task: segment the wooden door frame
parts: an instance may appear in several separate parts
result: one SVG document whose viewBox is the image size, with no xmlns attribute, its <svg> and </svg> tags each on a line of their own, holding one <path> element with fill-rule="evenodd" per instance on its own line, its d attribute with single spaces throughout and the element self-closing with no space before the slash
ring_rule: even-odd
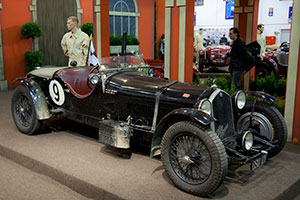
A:
<svg viewBox="0 0 300 200">
<path fill-rule="evenodd" d="M 32 5 L 29 6 L 29 10 L 32 11 L 32 16 L 33 22 L 39 23 L 38 22 L 37 11 L 37 1 L 39 0 L 32 0 Z M 81 25 L 81 16 L 83 12 L 82 8 L 81 7 L 80 0 L 76 0 L 77 12 L 77 17 L 79 21 L 78 26 L 79 24 L 79 28 Z M 39 49 L 38 37 L 34 39 L 34 44 L 33 49 L 34 51 L 38 51 Z"/>
</svg>

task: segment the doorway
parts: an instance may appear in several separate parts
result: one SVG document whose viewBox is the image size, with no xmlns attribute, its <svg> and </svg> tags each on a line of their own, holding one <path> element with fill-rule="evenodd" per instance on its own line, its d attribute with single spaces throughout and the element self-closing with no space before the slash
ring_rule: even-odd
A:
<svg viewBox="0 0 300 200">
<path fill-rule="evenodd" d="M 45 65 L 66 66 L 68 63 L 68 58 L 64 54 L 61 47 L 60 43 L 63 36 L 67 31 L 66 24 L 67 18 L 70 16 L 77 16 L 77 9 L 76 0 L 50 0 L 52 1 L 46 0 L 37 0 L 37 12 L 38 22 L 41 27 L 43 34 L 39 39 L 39 49 L 42 53 L 43 64 Z"/>
</svg>

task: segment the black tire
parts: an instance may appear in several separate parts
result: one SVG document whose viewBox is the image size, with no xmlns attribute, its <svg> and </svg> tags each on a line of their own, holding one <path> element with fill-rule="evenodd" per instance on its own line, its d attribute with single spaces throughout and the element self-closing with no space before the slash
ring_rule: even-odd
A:
<svg viewBox="0 0 300 200">
<path fill-rule="evenodd" d="M 279 111 L 275 107 L 265 103 L 261 102 L 257 102 L 254 112 L 253 111 L 254 128 L 256 131 L 270 142 L 276 145 L 276 148 L 268 152 L 268 159 L 278 154 L 284 147 L 286 143 L 287 139 L 287 127 L 283 117 Z M 253 102 L 247 102 L 237 122 L 237 131 L 245 130 L 250 123 L 250 116 L 253 105 Z"/>
<path fill-rule="evenodd" d="M 228 164 L 226 151 L 224 146 L 217 134 L 214 132 L 206 130 L 202 127 L 194 123 L 186 121 L 182 121 L 174 124 L 168 129 L 163 137 L 161 145 L 161 155 L 162 161 L 168 175 L 175 185 L 182 190 L 195 195 L 205 196 L 215 191 L 221 184 L 227 172 Z"/>
<path fill-rule="evenodd" d="M 204 69 L 204 56 L 203 55 L 199 55 L 199 65 L 198 63 L 199 68 L 199 72 L 201 72 L 202 73 Z"/>
<path fill-rule="evenodd" d="M 271 75 L 272 70 L 270 68 L 269 64 L 265 62 L 261 62 L 256 66 L 255 71 L 255 77 L 260 78 L 266 78 L 270 73 Z"/>
<path fill-rule="evenodd" d="M 23 86 L 18 86 L 14 91 L 12 98 L 11 105 L 11 110 L 13 119 L 18 129 L 23 133 L 29 135 L 35 134 L 41 127 L 42 123 L 42 121 L 37 119 L 36 111 L 35 110 L 32 99 L 27 89 Z"/>
</svg>

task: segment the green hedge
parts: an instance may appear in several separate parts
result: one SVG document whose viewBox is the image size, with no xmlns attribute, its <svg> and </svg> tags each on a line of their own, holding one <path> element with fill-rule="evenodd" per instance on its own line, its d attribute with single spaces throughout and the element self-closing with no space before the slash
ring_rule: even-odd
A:
<svg viewBox="0 0 300 200">
<path fill-rule="evenodd" d="M 286 79 L 287 78 L 283 77 L 279 79 L 276 78 L 273 72 L 265 78 L 257 78 L 253 81 L 251 81 L 250 86 L 250 90 L 257 91 L 263 91 L 274 96 L 279 97 L 285 97 L 286 87 Z"/>
<path fill-rule="evenodd" d="M 93 34 L 93 23 L 86 23 L 82 25 L 81 30 L 84 32 L 90 37 L 91 34 Z"/>
<path fill-rule="evenodd" d="M 286 79 L 287 78 L 283 77 L 277 80 L 274 74 L 274 73 L 269 74 L 266 78 L 255 78 L 257 79 L 251 81 L 250 84 L 250 90 L 253 91 L 263 91 L 271 95 L 275 96 L 278 100 L 278 101 L 272 103 L 270 102 L 265 102 L 273 105 L 283 114 L 284 112 L 285 100 L 286 83 Z M 233 84 L 231 84 L 231 77 L 208 77 L 205 81 L 204 83 L 201 83 L 199 76 L 194 82 L 194 84 L 201 86 L 206 86 L 210 87 L 213 83 L 213 80 L 216 79 L 216 84 L 218 87 L 226 92 L 231 95 L 235 92 L 235 88 Z M 254 97 L 249 96 L 251 97 L 246 98 L 249 100 L 254 100 Z"/>
<path fill-rule="evenodd" d="M 216 80 L 216 84 L 218 87 L 226 92 L 231 95 L 232 94 L 235 92 L 235 88 L 234 84 L 231 84 L 231 78 L 229 77 L 221 77 L 209 76 L 205 81 L 204 83 L 201 83 L 199 76 L 194 82 L 194 84 L 201 86 L 205 86 L 210 87 L 213 85 L 213 81 Z"/>
<path fill-rule="evenodd" d="M 42 59 L 42 53 L 38 51 L 29 51 L 25 52 L 25 56 L 24 54 L 26 64 L 25 69 L 26 73 L 27 73 L 35 69 L 35 67 L 40 66 L 44 65 L 43 64 Z"/>
<path fill-rule="evenodd" d="M 113 46 L 122 45 L 122 36 L 115 35 L 111 35 L 110 38 L 110 45 Z M 137 38 L 129 35 L 127 35 L 126 38 L 126 44 L 129 45 L 139 45 L 140 43 Z"/>
</svg>

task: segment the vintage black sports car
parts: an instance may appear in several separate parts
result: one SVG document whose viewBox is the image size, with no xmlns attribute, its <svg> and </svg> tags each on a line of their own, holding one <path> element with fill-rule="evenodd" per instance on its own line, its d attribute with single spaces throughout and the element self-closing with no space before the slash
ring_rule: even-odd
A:
<svg viewBox="0 0 300 200">
<path fill-rule="evenodd" d="M 210 87 L 203 87 L 149 76 L 149 69 L 143 62 L 140 56 L 119 56 L 101 59 L 101 65 L 96 67 L 45 67 L 32 71 L 23 78 L 18 79 L 23 83 L 16 88 L 13 94 L 11 108 L 13 118 L 17 127 L 21 132 L 29 135 L 37 133 L 41 127 L 42 122 L 56 116 L 63 116 L 94 127 L 99 128 L 99 142 L 119 148 L 130 148 L 130 140 L 137 137 L 148 141 L 151 146 L 151 156 L 160 156 L 166 171 L 170 178 L 178 188 L 193 194 L 203 196 L 212 193 L 219 187 L 227 173 L 228 165 L 233 161 L 243 164 L 250 163 L 251 169 L 255 169 L 280 152 L 286 143 L 287 135 L 287 130 L 285 122 L 279 111 L 271 105 L 257 100 L 274 101 L 274 97 L 262 92 L 247 92 L 239 91 L 231 96 L 214 85 Z M 253 96 L 254 101 L 246 102 L 247 96 Z"/>
</svg>

